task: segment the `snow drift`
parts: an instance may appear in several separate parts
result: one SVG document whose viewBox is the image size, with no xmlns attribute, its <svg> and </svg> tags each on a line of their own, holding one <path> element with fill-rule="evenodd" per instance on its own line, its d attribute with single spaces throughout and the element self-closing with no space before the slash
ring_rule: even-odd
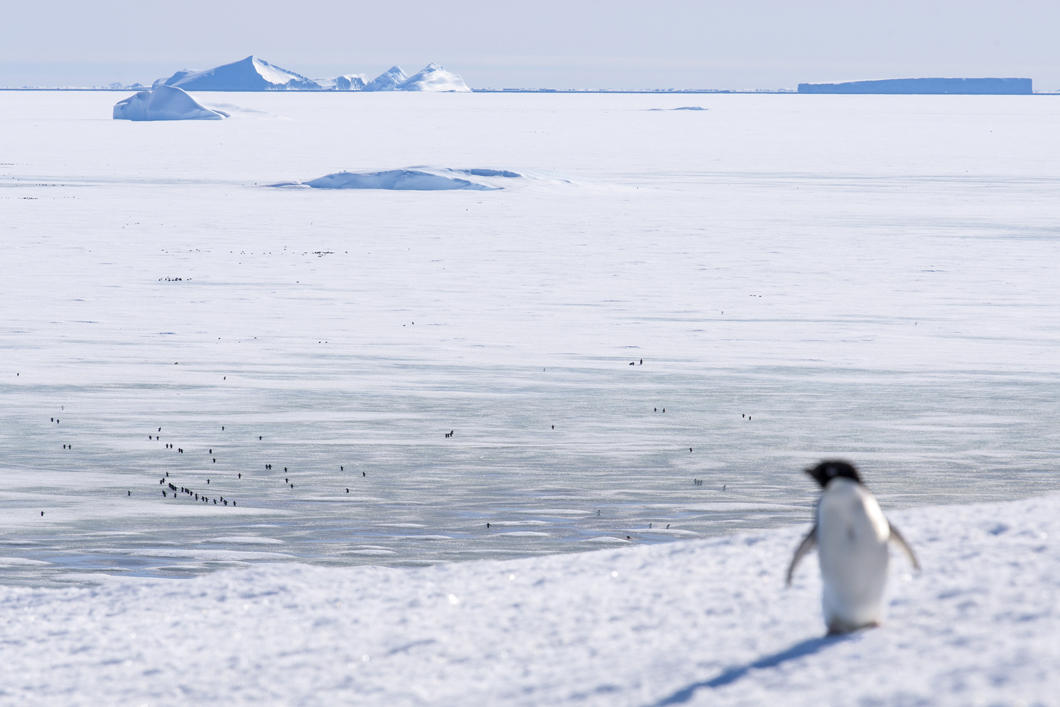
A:
<svg viewBox="0 0 1060 707">
<path fill-rule="evenodd" d="M 248 56 L 242 60 L 212 68 L 201 72 L 178 71 L 166 79 L 157 81 L 156 85 L 174 86 L 188 90 L 211 91 L 253 91 L 276 90 L 318 90 L 322 88 L 318 83 L 306 77 L 289 70 L 276 66 L 254 56 Z"/>
<path fill-rule="evenodd" d="M 470 89 L 461 77 L 434 63 L 430 63 L 420 71 L 400 84 L 396 89 L 407 91 L 453 92 L 470 92 Z"/>
<path fill-rule="evenodd" d="M 113 111 L 113 119 L 124 119 L 136 121 L 194 120 L 215 120 L 229 117 L 225 112 L 204 107 L 182 89 L 176 87 L 161 85 L 149 90 L 141 91 L 115 104 Z"/>
</svg>

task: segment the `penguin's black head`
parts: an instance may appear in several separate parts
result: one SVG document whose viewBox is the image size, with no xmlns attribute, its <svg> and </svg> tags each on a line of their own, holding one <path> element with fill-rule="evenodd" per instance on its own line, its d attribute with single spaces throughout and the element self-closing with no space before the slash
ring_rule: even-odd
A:
<svg viewBox="0 0 1060 707">
<path fill-rule="evenodd" d="M 853 465 L 848 462 L 841 460 L 825 460 L 814 467 L 806 469 L 805 472 L 816 480 L 822 488 L 826 487 L 831 480 L 837 478 L 846 478 L 861 484 L 861 480 L 857 471 Z"/>
</svg>

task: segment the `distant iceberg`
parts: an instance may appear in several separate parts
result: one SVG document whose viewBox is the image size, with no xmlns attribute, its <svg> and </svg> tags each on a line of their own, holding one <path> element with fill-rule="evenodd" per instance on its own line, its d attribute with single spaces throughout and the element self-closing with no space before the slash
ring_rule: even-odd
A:
<svg viewBox="0 0 1060 707">
<path fill-rule="evenodd" d="M 408 77 L 399 66 L 393 66 L 375 78 L 364 87 L 364 91 L 390 91 L 397 90 L 397 87 L 406 81 Z"/>
<path fill-rule="evenodd" d="M 157 81 L 155 85 L 175 86 L 186 90 L 209 91 L 255 91 L 278 90 L 321 90 L 320 84 L 304 76 L 271 64 L 254 56 L 249 56 L 241 60 L 200 72 L 178 71 L 168 78 Z"/>
<path fill-rule="evenodd" d="M 420 71 L 400 84 L 396 90 L 413 91 L 452 92 L 470 92 L 470 89 L 461 77 L 434 63 L 430 63 Z"/>
<path fill-rule="evenodd" d="M 1032 93 L 1032 80 L 1028 78 L 905 78 L 818 84 L 802 83 L 798 84 L 798 93 L 823 94 L 919 94 L 1008 95 L 1026 95 Z"/>
<path fill-rule="evenodd" d="M 336 90 L 347 91 L 358 91 L 365 90 L 367 83 L 363 74 L 348 74 L 335 77 L 333 84 Z"/>
<path fill-rule="evenodd" d="M 181 88 L 163 85 L 151 89 L 142 91 L 115 104 L 113 111 L 113 118 L 137 121 L 193 120 L 215 120 L 229 117 L 225 112 L 204 107 Z"/>
<path fill-rule="evenodd" d="M 249 56 L 241 60 L 202 71 L 180 70 L 168 77 L 156 80 L 152 86 L 170 86 L 192 91 L 241 91 L 308 90 L 367 91 L 471 92 L 461 77 L 437 64 L 431 63 L 410 77 L 396 64 L 369 82 L 363 74 L 344 74 L 332 79 L 323 79 L 319 82 L 292 71 L 276 66 L 254 56 Z"/>
</svg>

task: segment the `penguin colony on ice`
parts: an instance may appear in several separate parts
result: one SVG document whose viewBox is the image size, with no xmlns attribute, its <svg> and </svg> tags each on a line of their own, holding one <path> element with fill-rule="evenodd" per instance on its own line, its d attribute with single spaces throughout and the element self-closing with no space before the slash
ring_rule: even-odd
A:
<svg viewBox="0 0 1060 707">
<path fill-rule="evenodd" d="M 790 586 L 796 569 L 803 557 L 816 548 L 822 581 L 822 611 L 829 634 L 839 634 L 879 625 L 883 617 L 883 602 L 889 562 L 889 545 L 893 544 L 903 551 L 914 568 L 920 569 L 914 552 L 897 528 L 887 520 L 874 496 L 864 485 L 857 470 L 851 463 L 841 460 L 826 460 L 804 471 L 820 485 L 821 493 L 815 507 L 814 524 L 796 549 L 786 574 L 786 584 Z M 211 496 L 202 491 L 168 482 L 169 471 L 159 481 L 162 497 L 176 499 L 183 497 L 199 503 L 237 507 L 237 501 L 218 493 Z M 147 435 L 148 440 L 161 441 L 162 426 L 158 426 Z M 294 489 L 287 466 L 283 466 L 284 486 Z M 167 441 L 163 447 L 183 455 L 185 449 Z M 206 452 L 213 465 L 218 461 L 211 446 Z M 61 419 L 52 415 L 48 422 L 59 426 Z M 443 434 L 449 440 L 456 435 L 452 429 Z M 72 443 L 62 443 L 63 450 L 73 450 Z M 701 487 L 704 480 L 695 478 L 692 485 Z M 266 471 L 273 470 L 273 462 L 263 464 Z M 741 412 L 741 418 L 750 422 L 751 416 Z M 244 472 L 237 472 L 236 479 L 242 480 Z M 345 473 L 345 465 L 339 464 L 339 472 Z M 629 365 L 644 365 L 642 359 Z M 263 441 L 265 436 L 258 434 L 258 442 Z M 345 495 L 351 492 L 345 485 Z"/>
<path fill-rule="evenodd" d="M 826 460 L 804 471 L 818 483 L 822 491 L 815 507 L 813 526 L 797 547 L 786 573 L 786 584 L 790 587 L 795 572 L 801 560 L 816 548 L 822 581 L 822 612 L 829 634 L 839 634 L 879 625 L 883 618 L 883 603 L 889 563 L 889 545 L 894 544 L 905 554 L 915 570 L 921 569 L 913 550 L 897 528 L 886 519 L 874 495 L 865 487 L 854 464 L 841 460 Z M 212 495 L 170 482 L 168 470 L 160 480 L 162 498 L 187 498 L 199 503 L 236 507 L 238 502 L 219 493 Z M 147 435 L 148 440 L 160 441 L 163 429 L 160 425 Z M 284 485 L 294 490 L 288 467 L 284 465 Z M 167 441 L 163 447 L 183 455 L 185 449 Z M 206 452 L 213 465 L 218 461 L 211 446 Z M 48 422 L 59 426 L 61 420 L 53 415 Z M 453 438 L 456 430 L 448 430 L 443 437 Z M 72 450 L 72 443 L 62 443 L 63 450 Z M 266 471 L 273 470 L 273 462 L 263 464 Z M 703 480 L 696 478 L 692 483 L 699 488 Z M 345 473 L 345 464 L 339 464 L 339 471 Z M 237 472 L 236 479 L 242 481 L 243 473 Z M 750 421 L 750 415 L 741 414 L 741 418 Z M 265 436 L 258 434 L 258 442 L 263 441 Z M 345 486 L 345 494 L 350 494 L 350 488 Z"/>
<path fill-rule="evenodd" d="M 169 471 L 158 481 L 161 486 L 161 498 L 172 499 L 185 498 L 200 503 L 224 506 L 238 506 L 237 501 L 218 492 L 211 495 L 200 489 L 196 489 L 189 485 L 178 486 L 168 482 Z M 163 426 L 154 426 L 146 437 L 149 441 L 162 442 Z M 185 447 L 179 446 L 172 442 L 164 442 L 164 449 L 173 451 L 181 455 L 185 455 Z M 291 489 L 296 488 L 287 467 L 283 466 L 284 475 L 283 482 L 284 486 Z M 218 458 L 213 447 L 208 447 L 206 455 L 211 464 L 218 464 Z M 450 429 L 442 434 L 445 439 L 455 438 L 455 429 Z M 694 478 L 693 485 L 700 488 L 704 485 L 704 479 Z M 630 361 L 628 365 L 644 366 L 644 358 L 634 361 Z M 666 407 L 654 407 L 652 413 L 666 413 Z M 269 462 L 263 464 L 266 471 L 273 471 L 273 463 Z M 189 460 L 190 472 L 201 471 L 196 469 L 194 461 Z M 60 422 L 60 418 L 52 416 L 49 421 L 57 426 Z M 236 481 L 242 480 L 244 475 L 243 471 L 236 471 Z M 343 495 L 351 493 L 349 486 L 337 486 L 345 491 Z M 62 448 L 66 450 L 72 450 L 72 444 L 63 443 Z M 741 419 L 749 421 L 751 416 L 741 412 Z M 258 442 L 264 441 L 264 435 L 256 434 Z M 345 473 L 345 465 L 339 464 L 340 473 Z M 220 425 L 220 430 L 223 434 L 226 430 L 225 425 Z M 211 478 L 206 478 L 205 485 L 210 486 Z M 131 490 L 126 490 L 128 498 L 133 495 Z M 361 477 L 366 479 L 367 473 L 362 470 Z M 189 446 L 187 450 L 194 454 L 193 448 Z M 688 447 L 688 452 L 693 453 L 693 447 Z M 556 426 L 552 423 L 551 430 L 555 430 Z M 722 491 L 727 490 L 727 486 L 723 486 Z M 631 540 L 633 536 L 623 536 Z M 219 476 L 221 471 L 214 474 Z"/>
</svg>

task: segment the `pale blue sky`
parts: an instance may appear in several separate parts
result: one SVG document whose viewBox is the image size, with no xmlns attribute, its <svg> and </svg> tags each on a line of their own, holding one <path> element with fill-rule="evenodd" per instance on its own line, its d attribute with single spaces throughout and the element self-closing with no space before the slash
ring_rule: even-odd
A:
<svg viewBox="0 0 1060 707">
<path fill-rule="evenodd" d="M 474 87 L 679 88 L 794 88 L 798 82 L 917 76 L 1026 76 L 1034 79 L 1036 90 L 1060 90 L 1060 3 L 1055 0 L 962 1 L 894 0 L 889 2 L 742 0 L 719 2 L 538 0 L 522 2 L 456 0 L 404 2 L 191 0 L 134 3 L 127 0 L 38 1 L 10 0 L 0 14 L 0 86 L 147 82 L 181 68 L 203 69 L 254 54 L 286 68 L 318 78 L 357 71 L 373 75 L 396 63 L 411 72 L 434 60 L 459 73 Z"/>
</svg>

